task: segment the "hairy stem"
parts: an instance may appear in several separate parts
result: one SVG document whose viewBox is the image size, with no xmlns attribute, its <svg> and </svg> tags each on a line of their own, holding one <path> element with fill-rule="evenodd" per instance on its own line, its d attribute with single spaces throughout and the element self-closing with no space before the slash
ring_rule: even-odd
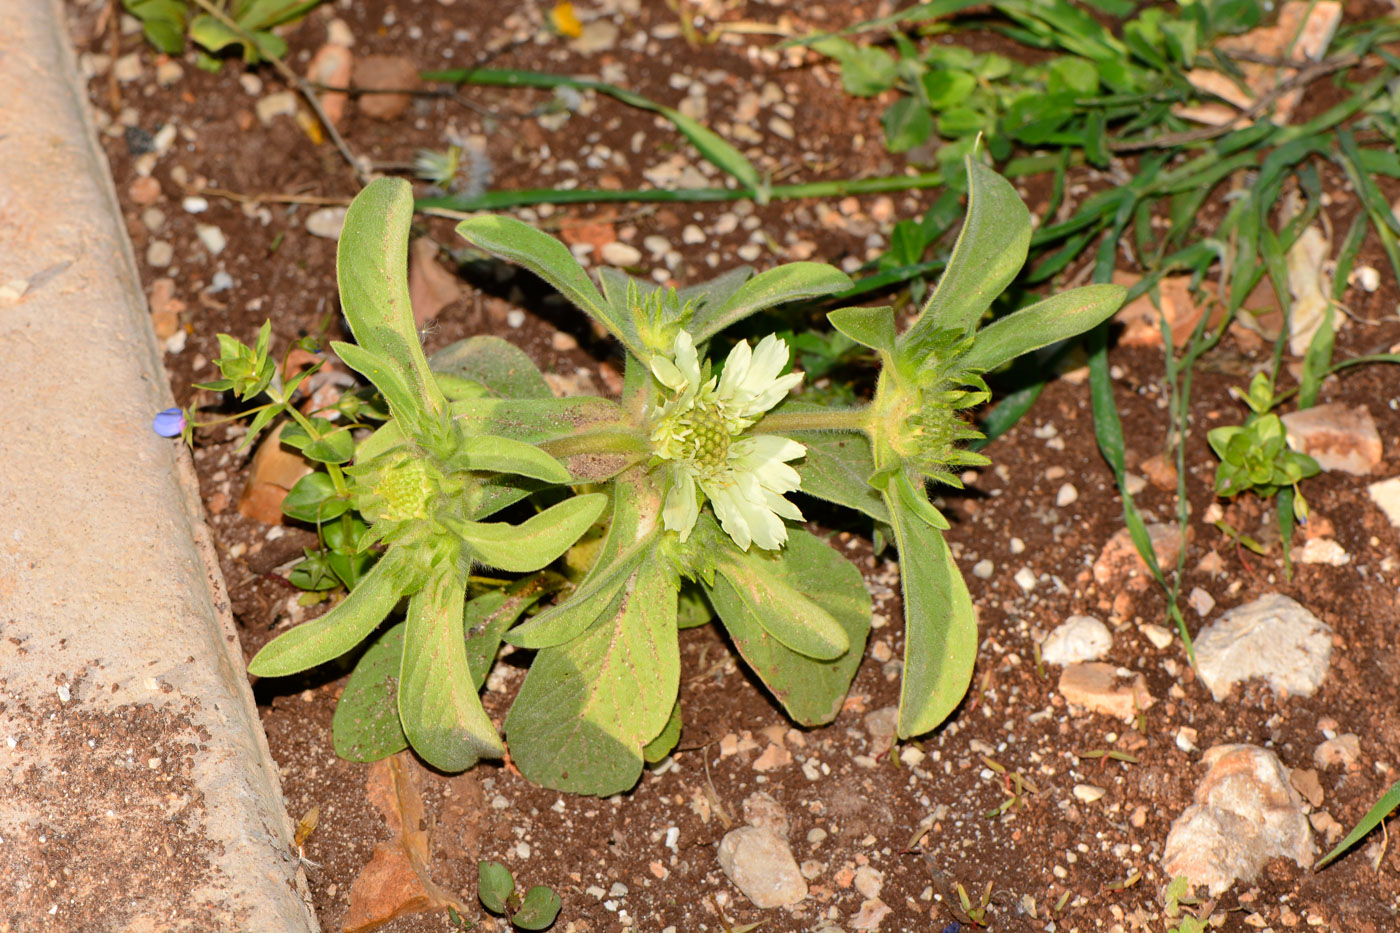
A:
<svg viewBox="0 0 1400 933">
<path fill-rule="evenodd" d="M 870 416 L 868 406 L 856 409 L 820 411 L 816 412 L 783 412 L 765 415 L 751 430 L 755 433 L 770 434 L 781 434 L 796 431 L 823 430 L 848 431 L 866 431 L 869 426 Z"/>
</svg>

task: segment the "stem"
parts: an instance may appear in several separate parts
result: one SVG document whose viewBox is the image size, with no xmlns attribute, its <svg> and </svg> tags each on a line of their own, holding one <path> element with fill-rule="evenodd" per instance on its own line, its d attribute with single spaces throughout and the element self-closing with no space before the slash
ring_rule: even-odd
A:
<svg viewBox="0 0 1400 933">
<path fill-rule="evenodd" d="M 869 407 L 855 409 L 814 412 L 788 412 L 765 415 L 751 430 L 755 433 L 770 434 L 781 434 L 796 431 L 827 430 L 844 431 L 867 431 L 869 427 Z"/>
<path fill-rule="evenodd" d="M 323 464 L 332 481 L 338 497 L 344 498 L 348 496 L 348 488 L 342 470 L 338 464 L 328 462 Z M 291 403 L 287 401 L 285 410 L 306 432 L 313 442 L 322 436 L 305 416 Z"/>
</svg>

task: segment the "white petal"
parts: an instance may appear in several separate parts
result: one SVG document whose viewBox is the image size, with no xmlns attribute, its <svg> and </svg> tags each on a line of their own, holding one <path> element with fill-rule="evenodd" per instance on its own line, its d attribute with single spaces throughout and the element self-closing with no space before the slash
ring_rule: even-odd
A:
<svg viewBox="0 0 1400 933">
<path fill-rule="evenodd" d="M 690 334 L 684 330 L 679 330 L 674 343 L 674 352 L 675 362 L 690 387 L 699 386 L 701 373 L 696 350 L 693 340 Z"/>
<path fill-rule="evenodd" d="M 666 496 L 663 512 L 663 521 L 665 529 L 678 532 L 682 543 L 686 540 L 693 529 L 698 517 L 698 506 L 695 483 L 688 471 L 674 470 L 672 476 L 672 485 Z"/>
<path fill-rule="evenodd" d="M 764 388 L 753 395 L 744 407 L 743 414 L 750 417 L 767 411 L 776 405 L 792 391 L 804 379 L 804 374 L 800 372 L 794 372 L 770 382 Z"/>
<path fill-rule="evenodd" d="M 789 352 L 785 341 L 773 335 L 768 335 L 761 340 L 753 352 L 745 387 L 756 394 L 765 390 L 773 381 L 787 364 L 789 357 Z"/>
<path fill-rule="evenodd" d="M 659 382 L 674 391 L 680 391 L 686 384 L 685 378 L 678 367 L 670 360 L 659 354 L 655 354 L 651 362 L 651 370 Z"/>
<path fill-rule="evenodd" d="M 725 362 L 718 389 L 718 395 L 725 400 L 737 399 L 736 395 L 744 384 L 750 371 L 751 349 L 745 339 L 734 346 Z M 746 393 L 742 398 L 747 398 Z"/>
<path fill-rule="evenodd" d="M 743 505 L 744 499 L 735 486 L 723 483 L 701 484 L 710 499 L 716 515 L 720 520 L 722 528 L 742 550 L 747 551 L 752 540 L 751 532 Z"/>
<path fill-rule="evenodd" d="M 757 434 L 746 437 L 732 445 L 732 449 L 747 462 L 764 460 L 789 461 L 801 458 L 806 454 L 806 447 L 797 441 L 776 435 Z"/>
<path fill-rule="evenodd" d="M 762 548 L 771 550 L 780 547 L 786 538 L 786 529 L 781 520 L 768 506 L 767 494 L 753 473 L 736 473 L 734 478 L 738 494 L 737 499 L 739 509 L 748 525 L 753 542 Z"/>
<path fill-rule="evenodd" d="M 805 521 L 804 517 L 796 505 L 782 496 L 770 490 L 765 490 L 766 501 L 769 508 L 775 513 L 781 517 L 796 521 Z"/>
</svg>

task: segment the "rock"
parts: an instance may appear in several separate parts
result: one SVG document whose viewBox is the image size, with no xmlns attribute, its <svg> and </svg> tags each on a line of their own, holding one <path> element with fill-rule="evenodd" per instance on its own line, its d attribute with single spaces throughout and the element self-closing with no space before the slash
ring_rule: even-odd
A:
<svg viewBox="0 0 1400 933">
<path fill-rule="evenodd" d="M 869 755 L 878 758 L 891 749 L 895 739 L 898 720 L 898 707 L 892 705 L 866 713 L 863 721 L 870 740 Z"/>
<path fill-rule="evenodd" d="M 1079 800 L 1084 803 L 1094 803 L 1106 795 L 1106 789 L 1098 786 L 1082 783 L 1077 783 L 1073 789 L 1073 795 Z"/>
<path fill-rule="evenodd" d="M 1370 484 L 1367 488 L 1368 494 L 1372 500 L 1383 512 L 1394 527 L 1400 528 L 1400 475 L 1389 479 Z"/>
<path fill-rule="evenodd" d="M 461 284 L 456 275 L 441 266 L 436 260 L 440 246 L 429 237 L 421 237 L 414 241 L 410 251 L 409 268 L 409 296 L 415 323 L 420 326 L 436 317 L 442 309 L 458 299 L 461 294 Z"/>
<path fill-rule="evenodd" d="M 267 434 L 259 444 L 249 468 L 249 478 L 238 503 L 238 512 L 244 516 L 269 525 L 276 525 L 282 522 L 281 504 L 287 493 L 301 478 L 311 472 L 312 468 L 298 453 L 281 445 L 279 431 Z"/>
<path fill-rule="evenodd" d="M 766 792 L 760 791 L 752 794 L 744 800 L 742 807 L 745 821 L 751 826 L 767 830 L 784 839 L 789 838 L 789 820 L 781 804 L 771 795 Z"/>
<path fill-rule="evenodd" d="M 1210 593 L 1199 587 L 1193 587 L 1188 596 L 1188 604 L 1202 617 L 1208 615 L 1216 605 L 1216 601 Z"/>
<path fill-rule="evenodd" d="M 1157 649 L 1166 649 L 1176 638 L 1172 631 L 1160 625 L 1153 623 L 1145 623 L 1139 626 L 1139 630 Z"/>
<path fill-rule="evenodd" d="M 1332 630 L 1306 608 L 1285 595 L 1275 593 L 1263 596 L 1251 603 L 1233 609 L 1201 631 L 1194 642 L 1198 673 L 1217 701 L 1222 700 L 1236 682 L 1263 677 L 1278 694 L 1312 696 L 1327 674 L 1332 646 Z"/>
<path fill-rule="evenodd" d="M 420 87 L 417 64 L 410 59 L 400 56 L 373 55 L 357 60 L 353 68 L 354 87 L 367 91 L 416 90 Z M 407 110 L 412 101 L 411 95 L 406 93 L 370 93 L 357 96 L 357 105 L 360 111 L 371 118 L 387 121 L 397 119 Z"/>
<path fill-rule="evenodd" d="M 1139 589 L 1146 586 L 1146 581 L 1143 575 L 1147 570 L 1146 564 L 1138 553 L 1128 530 L 1124 528 L 1115 533 L 1106 543 L 1093 566 L 1094 577 L 1101 587 L 1133 578 Z M 1157 523 L 1146 526 L 1159 566 L 1165 568 L 1175 564 L 1182 546 L 1181 530 L 1174 524 Z"/>
<path fill-rule="evenodd" d="M 792 755 L 780 744 L 770 744 L 758 758 L 753 763 L 754 770 L 761 772 L 768 772 L 792 763 Z"/>
<path fill-rule="evenodd" d="M 1149 482 L 1160 489 L 1172 492 L 1176 491 L 1178 480 L 1178 473 L 1174 462 L 1168 456 L 1159 453 L 1143 461 L 1140 465 L 1140 469 Z"/>
<path fill-rule="evenodd" d="M 1094 617 L 1082 615 L 1073 615 L 1051 632 L 1042 645 L 1041 656 L 1045 663 L 1063 666 L 1084 661 L 1098 661 L 1112 646 L 1112 636 L 1105 624 Z"/>
<path fill-rule="evenodd" d="M 156 70 L 156 80 L 159 85 L 168 87 L 178 82 L 183 76 L 183 69 L 177 61 L 167 60 L 159 63 Z"/>
<path fill-rule="evenodd" d="M 1310 538 L 1294 555 L 1294 561 L 1305 564 L 1318 564 L 1341 567 L 1350 562 L 1350 556 L 1340 544 L 1332 538 Z"/>
<path fill-rule="evenodd" d="M 273 93 L 259 99 L 254 106 L 255 113 L 259 121 L 265 126 L 270 125 L 275 118 L 282 116 L 291 117 L 295 116 L 298 106 L 297 95 L 291 91 L 283 91 Z"/>
<path fill-rule="evenodd" d="M 1350 407 L 1337 402 L 1288 413 L 1281 417 L 1289 446 L 1313 457 L 1325 472 L 1339 471 L 1357 475 L 1368 475 L 1381 461 L 1383 454 L 1382 442 L 1371 414 L 1365 405 Z"/>
<path fill-rule="evenodd" d="M 217 256 L 227 247 L 227 237 L 218 226 L 210 224 L 197 224 L 196 229 L 196 235 L 211 255 Z"/>
<path fill-rule="evenodd" d="M 343 926 L 344 933 L 358 933 L 370 930 L 399 916 L 427 909 L 432 905 L 432 900 L 398 841 L 392 840 L 378 844 L 371 860 L 352 881 L 349 896 L 349 907 Z"/>
<path fill-rule="evenodd" d="M 142 206 L 148 206 L 154 203 L 162 197 L 162 191 L 160 183 L 154 177 L 146 176 L 135 179 L 128 188 L 128 195 L 134 204 Z"/>
<path fill-rule="evenodd" d="M 1314 769 L 1301 769 L 1292 771 L 1290 775 L 1290 785 L 1315 809 L 1320 807 L 1324 799 L 1324 792 L 1317 773 Z"/>
<path fill-rule="evenodd" d="M 1069 506 L 1078 500 L 1079 495 L 1076 487 L 1070 483 L 1066 483 L 1061 486 L 1057 492 L 1056 501 L 1056 506 L 1062 508 Z"/>
<path fill-rule="evenodd" d="M 167 241 L 156 240 L 149 243 L 146 254 L 146 261 L 152 268 L 164 268 L 169 266 L 173 260 L 173 246 Z"/>
<path fill-rule="evenodd" d="M 892 910 L 887 904 L 877 898 L 864 901 L 859 911 L 852 920 L 853 929 L 860 931 L 877 931 L 881 923 Z"/>
<path fill-rule="evenodd" d="M 117 58 L 113 65 L 113 75 L 121 83 L 128 83 L 140 79 L 142 74 L 141 57 L 139 52 L 134 52 Z"/>
<path fill-rule="evenodd" d="M 751 826 L 745 826 L 729 831 L 720 842 L 718 854 L 719 863 L 726 876 L 756 907 L 762 909 L 792 905 L 804 899 L 808 892 L 807 885 L 786 841 L 770 830 Z"/>
<path fill-rule="evenodd" d="M 1176 819 L 1167 837 L 1161 865 L 1167 879 L 1185 874 L 1192 886 L 1205 885 L 1213 897 L 1222 893 L 1236 881 L 1251 881 L 1270 858 L 1292 858 L 1302 869 L 1311 867 L 1315 854 L 1310 827 L 1299 796 L 1289 783 L 1288 771 L 1272 751 L 1249 745 L 1221 745 L 1207 751 L 1202 760 L 1210 768 L 1195 790 L 1193 803 Z"/>
<path fill-rule="evenodd" d="M 1359 737 L 1352 733 L 1344 733 L 1321 743 L 1314 751 L 1313 759 L 1318 768 L 1325 770 L 1338 766 L 1349 769 L 1358 762 L 1360 754 Z"/>
<path fill-rule="evenodd" d="M 334 87 L 349 87 L 355 59 L 347 46 L 328 42 L 318 50 L 307 67 L 306 78 L 316 84 Z M 319 94 L 321 107 L 332 124 L 340 126 L 348 101 L 348 95 L 342 92 L 324 91 Z"/>
<path fill-rule="evenodd" d="M 1140 710 L 1145 710 L 1156 702 L 1147 689 L 1144 675 L 1101 662 L 1087 662 L 1066 665 L 1059 682 L 1059 692 L 1069 704 L 1129 721 L 1133 720 Z"/>
<path fill-rule="evenodd" d="M 1193 300 L 1190 293 L 1190 276 L 1186 275 L 1164 276 L 1159 282 L 1160 300 L 1160 311 L 1153 304 L 1150 295 L 1144 294 L 1120 309 L 1114 316 L 1114 321 L 1125 326 L 1118 343 L 1125 346 L 1161 346 L 1163 342 L 1160 321 L 1164 315 L 1170 326 L 1174 346 L 1181 347 L 1188 341 L 1194 328 L 1204 313 L 1204 309 Z M 1130 287 L 1138 283 L 1141 277 L 1130 273 L 1114 272 L 1113 282 Z"/>
<path fill-rule="evenodd" d="M 857 868 L 854 877 L 854 884 L 856 889 L 864 898 L 872 900 L 880 897 L 884 881 L 884 874 L 868 865 Z"/>
<path fill-rule="evenodd" d="M 640 263 L 642 259 L 642 253 L 633 246 L 614 240 L 602 246 L 600 252 L 600 258 L 609 265 L 621 267 L 634 266 Z"/>
<path fill-rule="evenodd" d="M 308 232 L 315 236 L 338 241 L 347 211 L 346 207 L 340 206 L 319 208 L 306 217 L 305 226 Z"/>
<path fill-rule="evenodd" d="M 596 19 L 584 25 L 581 33 L 568 44 L 574 52 L 581 54 L 590 54 L 610 50 L 616 45 L 619 35 L 619 27 L 607 19 Z"/>
</svg>

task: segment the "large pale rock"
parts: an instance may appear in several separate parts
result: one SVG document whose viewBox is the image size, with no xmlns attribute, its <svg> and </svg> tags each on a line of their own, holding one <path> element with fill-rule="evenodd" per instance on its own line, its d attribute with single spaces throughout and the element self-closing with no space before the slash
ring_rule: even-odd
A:
<svg viewBox="0 0 1400 933">
<path fill-rule="evenodd" d="M 1061 666 L 1084 661 L 1096 661 L 1103 657 L 1112 646 L 1112 636 L 1105 624 L 1094 617 L 1082 615 L 1073 615 L 1049 634 L 1042 646 L 1041 653 L 1043 662 Z"/>
<path fill-rule="evenodd" d="M 730 831 L 720 842 L 718 856 L 721 868 L 729 879 L 756 907 L 765 909 L 795 904 L 807 896 L 808 888 L 787 842 L 769 829 L 752 826 L 745 826 Z"/>
<path fill-rule="evenodd" d="M 1155 703 L 1155 698 L 1148 692 L 1143 674 L 1098 661 L 1066 665 L 1059 682 L 1059 691 L 1068 704 L 1132 722 L 1140 710 L 1145 710 Z"/>
<path fill-rule="evenodd" d="M 279 430 L 266 435 L 255 452 L 249 471 L 250 475 L 238 502 L 238 511 L 244 516 L 266 524 L 280 524 L 283 519 L 281 505 L 291 488 L 304 476 L 312 472 L 312 466 L 295 451 L 281 445 Z"/>
<path fill-rule="evenodd" d="M 1383 512 L 1394 527 L 1400 528 L 1400 476 L 1370 484 L 1367 488 L 1368 494 L 1372 500 Z"/>
<path fill-rule="evenodd" d="M 1382 441 L 1370 412 L 1365 405 L 1349 406 L 1339 403 L 1332 403 L 1286 414 L 1282 418 L 1289 446 L 1313 457 L 1324 471 L 1338 471 L 1359 475 L 1368 475 L 1380 462 L 1383 455 Z"/>
<path fill-rule="evenodd" d="M 1194 643 L 1198 673 L 1216 700 L 1224 699 L 1235 683 L 1253 678 L 1264 678 L 1279 694 L 1311 696 L 1328 673 L 1332 643 L 1332 630 L 1312 613 L 1294 600 L 1281 594 L 1268 594 L 1248 604 L 1233 609 L 1201 631 Z"/>
<path fill-rule="evenodd" d="M 1162 858 L 1162 868 L 1167 879 L 1185 874 L 1193 886 L 1206 885 L 1212 897 L 1221 894 L 1237 880 L 1249 882 L 1271 858 L 1290 858 L 1303 868 L 1311 867 L 1315 853 L 1311 829 L 1297 791 L 1290 784 L 1289 773 L 1272 751 L 1249 745 L 1221 745 L 1207 751 L 1202 760 L 1210 768 L 1194 792 L 1194 802 L 1176 819 L 1168 835 Z"/>
</svg>

